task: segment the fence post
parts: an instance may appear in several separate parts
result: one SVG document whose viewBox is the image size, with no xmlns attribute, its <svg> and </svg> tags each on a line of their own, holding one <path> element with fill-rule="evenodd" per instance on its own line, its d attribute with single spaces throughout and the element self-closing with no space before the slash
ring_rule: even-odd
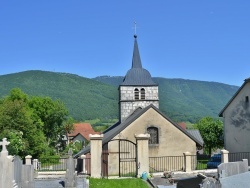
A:
<svg viewBox="0 0 250 188">
<path fill-rule="evenodd" d="M 184 154 L 184 171 L 187 172 L 191 172 L 191 153 L 190 152 L 186 152 L 182 154 Z"/>
<path fill-rule="evenodd" d="M 224 149 L 222 150 L 221 151 L 221 156 L 222 154 L 221 163 L 228 163 L 229 162 L 228 157 L 229 151 L 228 151 Z"/>
<path fill-rule="evenodd" d="M 85 161 L 86 159 L 86 155 L 82 155 L 79 157 L 83 160 L 82 167 L 82 173 L 86 174 L 84 173 L 86 173 L 86 168 L 85 163 L 86 165 Z"/>
<path fill-rule="evenodd" d="M 38 159 L 34 159 L 33 162 L 34 170 L 38 170 Z"/>
<path fill-rule="evenodd" d="M 137 162 L 138 170 L 137 175 L 138 177 L 142 176 L 143 172 L 149 173 L 149 156 L 148 145 L 148 141 L 150 137 L 150 135 L 148 134 L 138 134 L 140 135 L 135 135 L 136 140 L 137 144 Z"/>
<path fill-rule="evenodd" d="M 101 178 L 101 172 L 102 166 L 101 168 L 102 162 L 101 164 L 102 158 L 102 144 L 103 134 L 99 135 L 98 134 L 94 134 L 94 135 L 91 134 L 89 135 L 90 139 L 90 143 L 91 161 L 91 177 L 97 178 Z"/>
<path fill-rule="evenodd" d="M 32 157 L 33 156 L 29 155 L 25 157 L 25 165 L 31 165 L 31 161 Z"/>
</svg>

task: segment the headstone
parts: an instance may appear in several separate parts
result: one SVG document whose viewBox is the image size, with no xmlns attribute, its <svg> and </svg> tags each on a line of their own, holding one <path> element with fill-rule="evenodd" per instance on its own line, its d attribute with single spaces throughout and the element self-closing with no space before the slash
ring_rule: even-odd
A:
<svg viewBox="0 0 250 188">
<path fill-rule="evenodd" d="M 211 177 L 207 177 L 207 178 L 203 180 L 200 187 L 203 188 L 221 188 L 221 186 L 220 182 L 216 179 Z"/>
<path fill-rule="evenodd" d="M 34 167 L 31 165 L 24 165 L 22 166 L 21 181 L 22 181 L 21 185 L 22 185 L 21 187 L 29 188 L 33 188 L 35 187 L 34 176 Z"/>
<path fill-rule="evenodd" d="M 179 179 L 177 183 L 177 188 L 200 188 L 200 184 L 202 183 L 203 178 L 199 176 L 195 177 L 187 178 L 183 179 Z"/>
<path fill-rule="evenodd" d="M 3 137 L 2 142 L 0 142 L 1 147 L 2 145 L 2 150 L 0 154 L 0 156 L 5 157 L 3 156 L 8 156 L 8 149 L 7 151 L 6 146 L 10 144 L 10 141 L 9 143 L 5 137 L 4 139 Z"/>
<path fill-rule="evenodd" d="M 72 148 L 70 148 L 69 151 L 69 158 L 67 160 L 67 166 L 65 180 L 65 188 L 76 188 L 76 184 L 77 178 L 76 180 L 75 166 L 75 162 L 72 155 L 73 155 Z"/>
<path fill-rule="evenodd" d="M 0 188 L 28 188 L 34 188 L 34 168 L 31 164 L 29 165 L 25 165 L 21 164 L 23 163 L 20 157 L 16 156 L 9 156 L 6 147 L 9 143 L 5 137 L 1 143 L 0 141 L 0 145 L 2 145 L 2 149 L 0 159 Z"/>
<path fill-rule="evenodd" d="M 219 179 L 220 178 L 223 178 L 238 174 L 243 173 L 248 171 L 248 161 L 247 159 L 243 159 L 242 161 L 235 162 L 223 163 L 219 165 L 217 170 L 218 174 Z"/>
<path fill-rule="evenodd" d="M 243 173 L 235 175 L 230 176 L 225 178 L 221 178 L 220 181 L 220 182 L 222 186 L 222 188 L 246 188 L 250 187 L 250 172 L 246 172 L 244 173 Z"/>
</svg>

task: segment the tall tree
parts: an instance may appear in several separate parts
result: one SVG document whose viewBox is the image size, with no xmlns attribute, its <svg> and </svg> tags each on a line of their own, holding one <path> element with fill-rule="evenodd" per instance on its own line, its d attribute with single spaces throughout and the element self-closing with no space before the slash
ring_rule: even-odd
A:
<svg viewBox="0 0 250 188">
<path fill-rule="evenodd" d="M 68 117 L 68 112 L 64 105 L 61 101 L 57 100 L 53 101 L 51 98 L 47 97 L 32 97 L 30 100 L 29 105 L 33 110 L 34 113 L 40 118 L 43 123 L 43 131 L 46 137 L 48 145 L 54 147 L 57 143 L 58 138 L 61 134 L 65 134 L 64 124 L 65 120 L 66 122 Z"/>
<path fill-rule="evenodd" d="M 37 157 L 39 153 L 43 152 L 45 142 L 45 138 L 42 129 L 43 124 L 40 120 L 35 118 L 32 111 L 27 104 L 27 99 L 25 94 L 15 89 L 11 92 L 10 96 L 7 97 L 1 100 L 0 111 L 0 127 L 1 137 L 6 137 L 13 141 L 10 144 L 12 154 L 23 156 L 28 155 L 33 155 L 33 157 Z M 20 139 L 22 144 L 16 142 Z"/>
<path fill-rule="evenodd" d="M 204 141 L 205 145 L 205 149 L 208 149 L 210 156 L 213 148 L 214 149 L 215 149 L 223 147 L 224 142 L 223 139 L 223 124 L 221 120 L 219 119 L 215 119 L 211 117 L 204 117 L 195 124 L 194 126 L 196 126 L 199 130 Z"/>
<path fill-rule="evenodd" d="M 53 101 L 51 98 L 45 97 L 30 97 L 23 92 L 19 89 L 14 89 L 10 91 L 10 95 L 0 100 L 0 138 L 7 137 L 12 142 L 9 146 L 10 154 L 24 156 L 29 154 L 35 157 L 39 157 L 42 153 L 46 153 L 53 154 L 53 150 L 54 151 L 60 137 L 65 134 L 65 121 L 67 122 L 68 117 L 68 113 L 63 103 L 57 100 Z M 69 122 L 73 121 L 71 118 Z"/>
</svg>

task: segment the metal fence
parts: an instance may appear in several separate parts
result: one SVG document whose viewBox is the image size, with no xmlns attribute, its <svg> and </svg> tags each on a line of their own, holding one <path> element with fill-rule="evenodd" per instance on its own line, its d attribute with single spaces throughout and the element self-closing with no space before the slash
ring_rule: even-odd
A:
<svg viewBox="0 0 250 188">
<path fill-rule="evenodd" d="M 55 157 L 51 158 L 40 158 L 38 161 L 38 168 L 37 166 L 38 171 L 66 171 L 66 164 L 67 158 L 58 158 Z"/>
<path fill-rule="evenodd" d="M 191 169 L 194 170 L 200 170 L 207 169 L 207 164 L 210 158 L 210 155 L 202 154 L 198 155 L 191 155 Z"/>
<path fill-rule="evenodd" d="M 243 159 L 248 159 L 248 165 L 249 167 L 250 156 L 250 152 L 238 152 L 236 153 L 230 153 L 228 154 L 229 162 L 241 161 Z"/>
<path fill-rule="evenodd" d="M 91 158 L 89 157 L 87 158 L 85 158 L 85 173 L 89 175 L 91 174 Z"/>
<path fill-rule="evenodd" d="M 158 172 L 171 171 L 178 171 L 183 170 L 184 166 L 184 156 L 164 156 L 160 157 L 149 157 L 149 168 L 150 173 Z"/>
</svg>

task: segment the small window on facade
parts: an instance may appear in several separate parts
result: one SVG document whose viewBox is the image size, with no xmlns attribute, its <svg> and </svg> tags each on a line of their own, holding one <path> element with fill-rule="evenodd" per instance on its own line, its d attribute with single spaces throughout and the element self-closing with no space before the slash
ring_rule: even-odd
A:
<svg viewBox="0 0 250 188">
<path fill-rule="evenodd" d="M 159 144 L 159 139 L 158 128 L 154 127 L 151 127 L 147 128 L 148 135 L 149 134 L 150 134 L 149 143 L 150 144 Z"/>
<path fill-rule="evenodd" d="M 249 97 L 247 95 L 245 98 L 246 103 L 247 102 L 249 102 Z"/>
<path fill-rule="evenodd" d="M 145 98 L 145 89 L 143 87 L 141 90 L 141 99 L 144 100 Z"/>
<path fill-rule="evenodd" d="M 136 88 L 134 91 L 134 96 L 135 100 L 139 100 L 139 90 Z"/>
</svg>

